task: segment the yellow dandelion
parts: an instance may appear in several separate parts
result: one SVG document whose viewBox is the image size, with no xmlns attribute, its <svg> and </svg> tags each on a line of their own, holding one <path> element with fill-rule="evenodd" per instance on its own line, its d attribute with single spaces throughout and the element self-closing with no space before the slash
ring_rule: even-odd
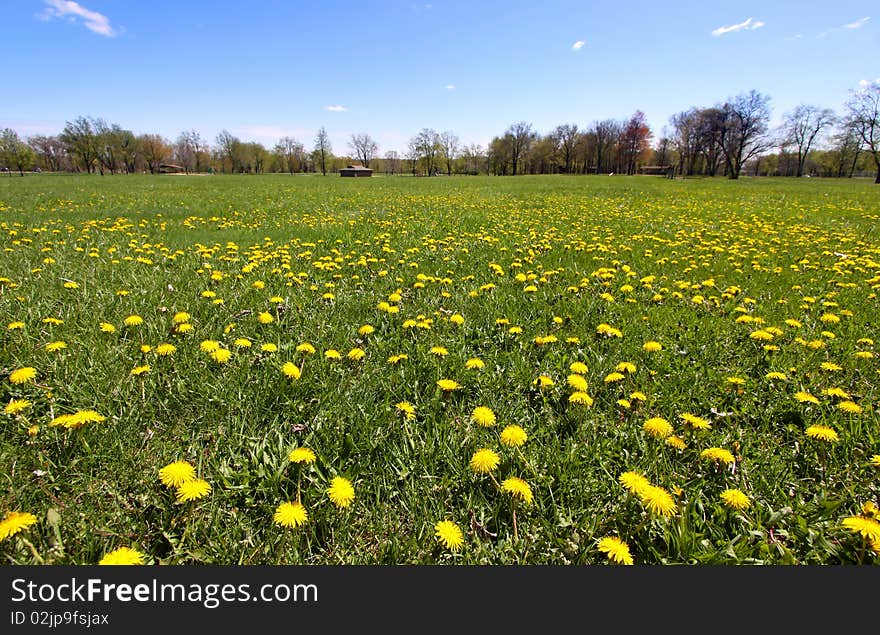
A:
<svg viewBox="0 0 880 635">
<path fill-rule="evenodd" d="M 663 418 L 658 417 L 654 417 L 647 420 L 643 425 L 644 432 L 656 438 L 663 439 L 671 435 L 673 431 L 673 427 L 668 421 Z"/>
<path fill-rule="evenodd" d="M 295 350 L 298 352 L 308 354 L 314 354 L 316 350 L 313 345 L 307 342 L 305 342 L 298 345 Z"/>
<path fill-rule="evenodd" d="M 200 343 L 200 350 L 207 353 L 211 353 L 221 348 L 221 346 L 219 342 L 215 340 L 205 340 Z"/>
<path fill-rule="evenodd" d="M 93 410 L 89 409 L 69 414 L 64 414 L 56 417 L 50 422 L 50 426 L 62 426 L 67 429 L 77 429 L 82 427 L 88 423 L 99 423 L 105 421 L 106 417 Z"/>
<path fill-rule="evenodd" d="M 477 370 L 481 369 L 485 367 L 485 363 L 481 359 L 477 358 L 469 358 L 465 363 L 465 368 L 469 370 Z"/>
<path fill-rule="evenodd" d="M 62 341 L 54 341 L 46 344 L 44 348 L 48 352 L 56 352 L 67 348 L 66 342 Z"/>
<path fill-rule="evenodd" d="M 138 326 L 143 324 L 143 318 L 137 315 L 128 315 L 123 321 L 124 325 L 131 327 Z"/>
<path fill-rule="evenodd" d="M 524 429 L 517 425 L 513 424 L 505 427 L 500 434 L 501 443 L 509 447 L 519 447 L 525 444 L 528 438 L 528 436 Z"/>
<path fill-rule="evenodd" d="M 677 512 L 677 507 L 671 495 L 664 488 L 648 484 L 649 485 L 638 492 L 644 506 L 652 513 L 668 517 L 673 515 Z"/>
<path fill-rule="evenodd" d="M 301 376 L 301 372 L 300 368 L 293 363 L 288 361 L 283 365 L 281 369 L 284 375 L 289 378 L 295 380 L 299 379 Z"/>
<path fill-rule="evenodd" d="M 729 507 L 735 510 L 741 511 L 750 507 L 751 503 L 750 499 L 745 493 L 738 489 L 727 489 L 720 493 L 721 500 Z"/>
<path fill-rule="evenodd" d="M 850 400 L 845 400 L 837 404 L 837 407 L 841 410 L 848 413 L 855 414 L 860 414 L 863 410 L 861 406 Z"/>
<path fill-rule="evenodd" d="M 104 555 L 98 563 L 100 565 L 144 565 L 144 554 L 134 549 L 127 547 L 121 547 Z"/>
<path fill-rule="evenodd" d="M 511 494 L 515 499 L 517 498 L 530 505 L 533 501 L 533 494 L 531 489 L 527 482 L 518 477 L 509 477 L 501 482 L 501 489 L 506 492 Z"/>
<path fill-rule="evenodd" d="M 257 319 L 258 323 L 266 325 L 274 322 L 274 317 L 270 313 L 266 312 L 262 312 L 258 314 Z"/>
<path fill-rule="evenodd" d="M 162 343 L 157 345 L 155 349 L 155 354 L 162 356 L 168 356 L 172 354 L 176 351 L 176 347 L 172 344 L 168 343 Z"/>
<path fill-rule="evenodd" d="M 134 376 L 138 376 L 147 373 L 151 371 L 151 367 L 148 363 L 147 365 L 141 365 L 137 366 L 130 371 L 130 375 Z"/>
<path fill-rule="evenodd" d="M 851 516 L 844 519 L 841 524 L 845 528 L 860 535 L 864 538 L 873 541 L 880 541 L 880 522 L 871 518 L 867 518 L 863 516 Z"/>
<path fill-rule="evenodd" d="M 598 545 L 598 550 L 605 554 L 610 561 L 620 564 L 627 565 L 633 565 L 633 560 L 628 546 L 625 542 L 618 538 L 613 536 L 608 536 L 599 540 Z"/>
<path fill-rule="evenodd" d="M 618 372 L 612 372 L 605 376 L 604 381 L 606 383 L 613 383 L 618 382 L 624 379 L 626 377 L 622 373 Z"/>
<path fill-rule="evenodd" d="M 450 392 L 455 390 L 461 387 L 456 381 L 447 379 L 441 379 L 436 382 L 437 386 L 444 392 Z"/>
<path fill-rule="evenodd" d="M 239 348 L 249 348 L 252 346 L 252 342 L 246 338 L 238 338 L 234 340 L 233 345 Z"/>
<path fill-rule="evenodd" d="M 16 416 L 31 406 L 33 403 L 25 399 L 13 399 L 4 407 L 4 414 Z"/>
<path fill-rule="evenodd" d="M 589 407 L 593 405 L 594 401 L 592 397 L 588 394 L 584 392 L 580 391 L 576 391 L 569 396 L 568 401 L 573 404 L 584 405 Z"/>
<path fill-rule="evenodd" d="M 471 421 L 483 427 L 493 427 L 496 423 L 496 416 L 490 408 L 479 406 L 474 409 L 471 414 Z"/>
<path fill-rule="evenodd" d="M 186 502 L 199 499 L 208 495 L 211 491 L 211 485 L 207 481 L 200 479 L 193 479 L 181 483 L 177 488 L 176 498 L 178 502 Z"/>
<path fill-rule="evenodd" d="M 307 509 L 298 501 L 296 502 L 285 502 L 280 504 L 275 511 L 273 519 L 276 524 L 283 527 L 296 528 L 306 524 L 308 517 Z"/>
<path fill-rule="evenodd" d="M 807 392 L 803 391 L 799 391 L 795 394 L 795 398 L 798 402 L 805 403 L 819 404 L 819 399 Z"/>
<path fill-rule="evenodd" d="M 540 375 L 533 383 L 541 388 L 548 388 L 554 386 L 555 384 L 554 380 L 550 377 L 546 375 Z"/>
<path fill-rule="evenodd" d="M 415 418 L 415 414 L 416 410 L 414 405 L 407 401 L 403 401 L 394 405 L 398 411 L 403 412 L 406 419 L 410 420 Z"/>
<path fill-rule="evenodd" d="M 35 515 L 27 512 L 12 511 L 7 513 L 0 523 L 0 542 L 37 523 L 37 519 Z"/>
<path fill-rule="evenodd" d="M 355 347 L 350 350 L 347 354 L 347 358 L 354 361 L 360 361 L 365 357 L 366 353 L 363 348 Z"/>
<path fill-rule="evenodd" d="M 576 391 L 585 392 L 588 390 L 588 382 L 586 378 L 579 374 L 571 374 L 567 376 L 567 382 L 570 387 Z"/>
<path fill-rule="evenodd" d="M 701 451 L 700 457 L 715 462 L 727 464 L 732 464 L 736 461 L 734 455 L 729 451 L 723 448 L 711 447 Z"/>
<path fill-rule="evenodd" d="M 37 373 L 35 368 L 31 367 L 23 367 L 13 370 L 9 375 L 9 381 L 14 384 L 22 384 L 32 380 L 36 377 Z"/>
<path fill-rule="evenodd" d="M 779 372 L 773 371 L 775 372 L 770 372 L 765 375 L 765 379 L 772 381 L 786 381 L 787 377 L 785 373 Z"/>
<path fill-rule="evenodd" d="M 647 352 L 656 352 L 662 350 L 663 347 L 661 343 L 656 341 L 651 340 L 644 343 L 643 350 Z"/>
<path fill-rule="evenodd" d="M 113 333 L 116 331 L 116 327 L 112 324 L 106 322 L 102 322 L 98 325 L 101 331 L 107 333 Z"/>
<path fill-rule="evenodd" d="M 683 413 L 679 416 L 690 428 L 697 430 L 710 429 L 711 427 L 709 421 L 705 419 L 690 413 Z"/>
<path fill-rule="evenodd" d="M 588 367 L 585 363 L 581 362 L 573 362 L 569 367 L 570 371 L 575 374 L 580 375 L 585 375 L 588 371 Z"/>
<path fill-rule="evenodd" d="M 159 470 L 159 478 L 163 485 L 170 488 L 176 488 L 184 483 L 195 479 L 195 469 L 189 462 L 185 461 L 179 460 L 165 466 Z"/>
<path fill-rule="evenodd" d="M 335 349 L 327 349 L 324 354 L 325 359 L 332 360 L 336 360 L 341 359 L 341 355 L 339 351 Z"/>
<path fill-rule="evenodd" d="M 329 498 L 337 507 L 342 508 L 349 506 L 356 496 L 352 485 L 350 481 L 342 477 L 337 477 L 332 478 L 331 485 L 327 491 Z"/>
<path fill-rule="evenodd" d="M 617 364 L 615 368 L 615 372 L 622 373 L 632 374 L 637 372 L 637 366 L 630 362 L 624 361 Z"/>
<path fill-rule="evenodd" d="M 675 435 L 671 435 L 665 438 L 666 444 L 676 449 L 681 450 L 685 449 L 686 445 L 685 441 L 681 438 Z"/>
<path fill-rule="evenodd" d="M 10 322 L 7 326 L 7 330 L 21 330 L 25 328 L 25 323 L 21 321 Z"/>
<path fill-rule="evenodd" d="M 316 456 L 313 450 L 307 447 L 299 447 L 292 449 L 288 456 L 289 462 L 300 464 L 310 464 L 316 462 Z"/>
<path fill-rule="evenodd" d="M 183 324 L 189 322 L 192 316 L 187 312 L 180 311 L 174 314 L 172 319 L 173 323 L 178 324 Z"/>
<path fill-rule="evenodd" d="M 434 527 L 435 531 L 435 536 L 445 547 L 454 552 L 459 551 L 464 543 L 462 531 L 457 524 L 449 520 L 443 520 L 437 522 Z"/>
<path fill-rule="evenodd" d="M 213 360 L 219 363 L 224 364 L 228 362 L 231 358 L 232 354 L 230 350 L 222 348 L 218 348 L 210 353 Z"/>
<path fill-rule="evenodd" d="M 478 473 L 489 473 L 496 469 L 500 463 L 500 456 L 492 450 L 487 448 L 480 448 L 472 456 L 469 463 L 472 470 Z"/>
<path fill-rule="evenodd" d="M 826 442 L 838 442 L 839 437 L 835 430 L 827 426 L 821 425 L 810 425 L 805 431 L 805 433 L 808 437 Z"/>
<path fill-rule="evenodd" d="M 278 351 L 277 345 L 273 343 L 266 343 L 261 346 L 261 351 L 268 353 L 274 353 Z"/>
</svg>

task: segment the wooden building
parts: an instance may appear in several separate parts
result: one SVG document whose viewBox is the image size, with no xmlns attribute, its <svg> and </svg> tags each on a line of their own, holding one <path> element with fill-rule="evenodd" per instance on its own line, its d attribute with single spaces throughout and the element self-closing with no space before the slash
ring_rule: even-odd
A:
<svg viewBox="0 0 880 635">
<path fill-rule="evenodd" d="M 339 170 L 340 177 L 371 177 L 373 170 L 359 165 L 348 165 L 348 166 Z"/>
</svg>

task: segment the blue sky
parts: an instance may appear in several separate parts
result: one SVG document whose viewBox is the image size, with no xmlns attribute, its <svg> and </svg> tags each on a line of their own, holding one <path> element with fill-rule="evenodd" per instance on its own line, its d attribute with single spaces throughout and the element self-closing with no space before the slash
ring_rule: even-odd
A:
<svg viewBox="0 0 880 635">
<path fill-rule="evenodd" d="M 337 154 L 345 154 L 350 134 L 366 131 L 378 141 L 381 151 L 405 151 L 407 140 L 423 127 L 454 131 L 464 142 L 485 144 L 515 121 L 526 120 L 541 134 L 564 122 L 585 126 L 600 118 L 622 119 L 640 108 L 658 137 L 671 115 L 693 105 L 708 106 L 753 88 L 770 95 L 775 121 L 800 102 L 841 110 L 850 90 L 880 79 L 880 11 L 876 2 L 846 1 L 830 2 L 780 1 L 712 3 L 675 0 L 668 2 L 506 1 L 319 1 L 182 2 L 115 0 L 3 0 L 3 89 L 0 93 L 0 127 L 11 127 L 23 135 L 60 132 L 66 121 L 80 115 L 98 116 L 139 133 L 156 131 L 172 140 L 182 129 L 196 129 L 210 142 L 224 127 L 241 138 L 271 145 L 282 135 L 294 136 L 311 148 L 316 130 L 325 125 Z"/>
</svg>

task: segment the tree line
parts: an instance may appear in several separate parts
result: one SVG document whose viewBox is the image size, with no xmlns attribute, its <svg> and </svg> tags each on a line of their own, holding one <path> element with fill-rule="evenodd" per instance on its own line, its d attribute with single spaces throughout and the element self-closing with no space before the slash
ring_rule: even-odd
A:
<svg viewBox="0 0 880 635">
<path fill-rule="evenodd" d="M 223 129 L 211 143 L 194 130 L 182 131 L 173 142 L 157 134 L 137 134 L 99 118 L 81 116 L 67 123 L 58 135 L 35 135 L 23 140 L 13 129 L 0 130 L 0 168 L 22 174 L 27 170 L 108 174 L 177 171 L 192 173 L 334 172 L 353 161 L 387 174 L 422 176 L 465 174 L 634 174 L 659 170 L 683 176 L 723 176 L 735 180 L 745 173 L 753 175 L 850 177 L 871 172 L 880 184 L 880 85 L 875 83 L 851 94 L 842 113 L 804 103 L 783 115 L 781 126 L 771 129 L 770 97 L 753 90 L 711 106 L 689 108 L 672 116 L 658 136 L 652 131 L 642 110 L 626 118 L 597 121 L 583 128 L 574 123 L 560 125 L 542 135 L 525 121 L 515 122 L 483 148 L 480 144 L 463 144 L 454 132 L 424 128 L 410 139 L 403 154 L 391 149 L 379 156 L 379 144 L 367 133 L 351 134 L 346 154 L 335 155 L 326 130 L 322 126 L 309 146 L 287 135 L 270 148 L 260 143 L 244 141 Z"/>
</svg>

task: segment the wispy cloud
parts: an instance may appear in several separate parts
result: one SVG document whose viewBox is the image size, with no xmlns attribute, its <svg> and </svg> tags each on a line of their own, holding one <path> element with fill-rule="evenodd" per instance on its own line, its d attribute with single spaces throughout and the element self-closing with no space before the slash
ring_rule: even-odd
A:
<svg viewBox="0 0 880 635">
<path fill-rule="evenodd" d="M 456 85 L 454 84 L 447 84 L 445 87 L 447 91 L 453 91 L 456 89 Z"/>
<path fill-rule="evenodd" d="M 865 25 L 870 19 L 870 17 L 865 17 L 847 24 L 843 25 L 842 28 L 847 29 L 857 29 Z"/>
<path fill-rule="evenodd" d="M 795 34 L 795 35 L 784 38 L 785 41 L 792 41 L 804 38 L 802 34 Z"/>
<path fill-rule="evenodd" d="M 719 27 L 710 32 L 712 35 L 717 37 L 729 33 L 744 30 L 753 30 L 765 26 L 765 22 L 754 20 L 750 17 L 744 21 L 738 24 L 728 25 Z"/>
<path fill-rule="evenodd" d="M 348 110 L 348 108 L 344 106 L 340 105 L 330 105 L 322 107 L 324 110 L 332 112 L 344 112 Z"/>
<path fill-rule="evenodd" d="M 584 47 L 586 43 L 586 42 L 582 40 L 578 41 L 574 42 L 571 47 L 572 52 L 573 51 L 578 51 Z"/>
<path fill-rule="evenodd" d="M 875 84 L 880 85 L 880 78 L 876 78 L 873 82 L 869 81 L 871 80 L 863 79 L 858 82 L 859 87 L 865 88 L 871 85 L 871 84 Z"/>
<path fill-rule="evenodd" d="M 44 0 L 45 10 L 37 16 L 45 21 L 53 18 L 64 19 L 75 23 L 80 20 L 86 28 L 93 32 L 106 37 L 116 37 L 119 33 L 119 29 L 112 26 L 108 17 L 100 13 L 92 11 L 72 0 Z"/>
</svg>

